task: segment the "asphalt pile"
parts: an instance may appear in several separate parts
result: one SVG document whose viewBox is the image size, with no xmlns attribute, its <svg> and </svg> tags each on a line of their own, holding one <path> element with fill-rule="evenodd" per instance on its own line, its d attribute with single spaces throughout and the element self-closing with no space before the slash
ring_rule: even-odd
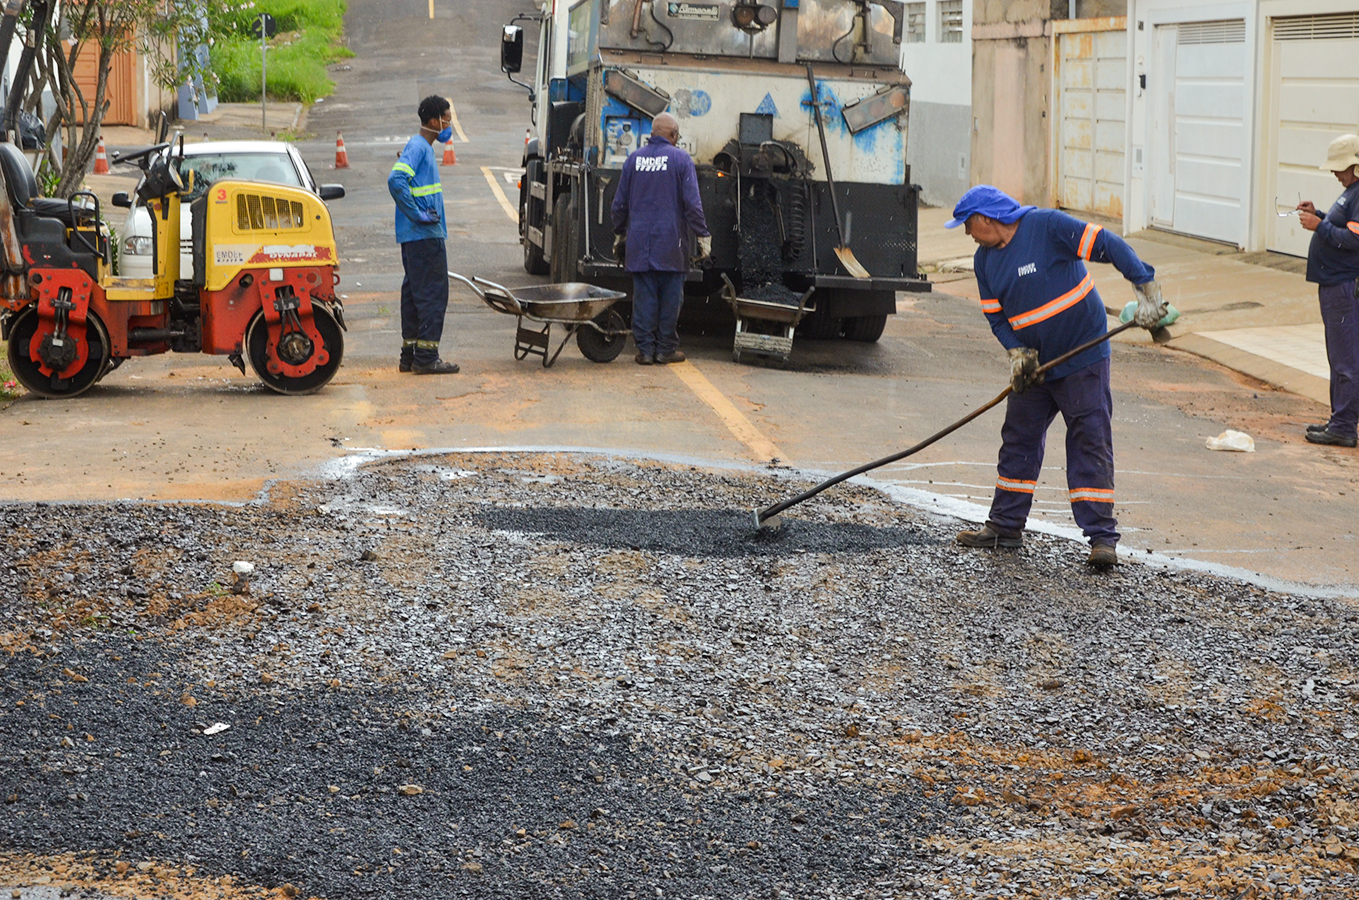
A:
<svg viewBox="0 0 1359 900">
<path fill-rule="evenodd" d="M 958 524 L 904 508 L 852 485 L 808 501 L 775 536 L 756 530 L 749 509 L 805 487 L 785 471 L 733 475 L 675 466 L 567 456 L 493 454 L 380 461 L 338 481 L 277 486 L 268 501 L 244 507 L 129 505 L 0 507 L 6 554 L 0 576 L 0 887 L 76 855 L 79 888 L 108 889 L 159 873 L 161 884 L 258 886 L 282 896 L 577 897 L 1343 897 L 1359 892 L 1359 695 L 1353 604 L 1273 593 L 1212 576 L 1127 565 L 1104 575 L 1083 568 L 1083 547 L 1035 536 L 1019 552 L 967 552 L 950 543 Z"/>
<path fill-rule="evenodd" d="M 801 297 L 783 284 L 783 272 L 784 266 L 777 211 L 767 189 L 755 186 L 752 191 L 743 192 L 741 200 L 741 237 L 738 253 L 742 283 L 742 298 L 797 307 Z"/>
</svg>

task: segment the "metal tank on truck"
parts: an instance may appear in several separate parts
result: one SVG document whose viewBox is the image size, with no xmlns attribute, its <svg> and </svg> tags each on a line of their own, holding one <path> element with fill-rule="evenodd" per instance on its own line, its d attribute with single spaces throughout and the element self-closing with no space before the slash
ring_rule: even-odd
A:
<svg viewBox="0 0 1359 900">
<path fill-rule="evenodd" d="M 540 12 L 519 16 L 503 28 L 502 69 L 530 92 L 534 127 L 526 144 L 518 212 L 526 271 L 560 282 L 584 281 L 628 291 L 629 276 L 612 257 L 613 235 L 609 209 L 626 156 L 648 140 L 653 117 L 667 110 L 680 120 L 680 145 L 694 158 L 713 247 L 711 259 L 687 274 L 685 310 L 734 292 L 796 303 L 810 291 L 814 312 L 801 319 L 800 335 L 876 342 L 895 307 L 896 291 L 929 291 L 929 282 L 917 271 L 917 186 L 912 185 L 906 160 L 910 83 L 899 64 L 905 10 L 904 3 L 861 0 L 721 0 L 714 2 L 665 2 L 658 0 L 542 0 Z M 524 71 L 525 26 L 537 32 L 538 56 L 531 73 Z"/>
</svg>

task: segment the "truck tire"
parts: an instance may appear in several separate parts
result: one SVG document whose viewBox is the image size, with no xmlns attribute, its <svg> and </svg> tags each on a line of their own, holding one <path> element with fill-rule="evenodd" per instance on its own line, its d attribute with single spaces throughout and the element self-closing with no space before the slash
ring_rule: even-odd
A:
<svg viewBox="0 0 1359 900">
<path fill-rule="evenodd" d="M 542 169 L 542 161 L 535 159 L 528 161 L 522 183 L 519 201 L 519 214 L 521 226 L 521 238 L 523 246 L 523 263 L 525 271 L 531 275 L 541 276 L 550 274 L 550 267 L 544 256 L 543 248 L 533 243 L 528 236 L 528 229 L 531 225 L 542 229 L 543 222 L 534 223 L 529 215 L 530 205 L 530 187 Z"/>
<path fill-rule="evenodd" d="M 562 194 L 556 198 L 553 223 L 553 250 L 550 267 L 550 276 L 553 283 L 562 284 L 578 281 L 579 242 L 575 231 L 574 212 L 571 194 Z"/>
<path fill-rule="evenodd" d="M 842 329 L 844 320 L 831 317 L 819 307 L 816 311 L 804 317 L 798 326 L 797 333 L 799 337 L 812 340 L 831 340 L 839 337 Z"/>
<path fill-rule="evenodd" d="M 844 319 L 844 337 L 849 340 L 861 342 L 876 342 L 881 338 L 888 317 L 884 314 L 866 316 L 852 317 Z"/>
</svg>

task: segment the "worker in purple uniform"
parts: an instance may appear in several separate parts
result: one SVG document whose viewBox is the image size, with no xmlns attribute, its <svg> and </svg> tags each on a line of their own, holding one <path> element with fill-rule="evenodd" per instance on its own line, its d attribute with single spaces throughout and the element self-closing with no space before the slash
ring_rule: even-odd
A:
<svg viewBox="0 0 1359 900">
<path fill-rule="evenodd" d="M 1111 262 L 1133 285 L 1139 301 L 1134 319 L 1141 328 L 1154 328 L 1166 314 L 1152 268 L 1141 261 L 1125 241 L 1100 226 L 1084 223 L 1060 211 L 1024 206 L 997 188 L 982 184 L 964 193 L 946 227 L 962 225 L 979 246 L 973 259 L 983 310 L 994 333 L 1010 355 L 1012 392 L 1008 398 L 998 466 L 998 480 L 988 520 L 980 530 L 960 532 L 956 540 L 968 547 L 1019 548 L 1044 457 L 1046 432 L 1059 411 L 1067 427 L 1067 479 L 1073 515 L 1091 545 L 1088 563 L 1101 568 L 1116 564 L 1119 535 L 1114 514 L 1114 469 L 1111 428 L 1110 347 L 1105 341 L 1044 374 L 1035 373 L 1039 366 L 1107 332 L 1106 312 L 1085 262 Z"/>
<path fill-rule="evenodd" d="M 1323 218 L 1309 200 L 1298 205 L 1301 227 L 1314 233 L 1309 247 L 1306 280 L 1317 283 L 1330 372 L 1331 417 L 1328 422 L 1308 425 L 1305 437 L 1311 443 L 1354 448 L 1359 441 L 1359 237 L 1359 135 L 1347 134 L 1337 138 L 1329 145 L 1327 162 L 1321 168 L 1332 172 L 1345 189 Z"/>
<path fill-rule="evenodd" d="M 634 279 L 632 329 L 637 350 L 636 363 L 643 365 L 678 363 L 685 360 L 677 335 L 677 323 L 683 299 L 684 278 L 689 269 L 688 233 L 697 235 L 697 260 L 710 256 L 711 239 L 703 211 L 694 164 L 688 153 L 676 145 L 680 135 L 678 119 L 667 112 L 654 117 L 649 143 L 630 154 L 623 168 L 611 209 L 615 238 L 614 255 Z"/>
</svg>

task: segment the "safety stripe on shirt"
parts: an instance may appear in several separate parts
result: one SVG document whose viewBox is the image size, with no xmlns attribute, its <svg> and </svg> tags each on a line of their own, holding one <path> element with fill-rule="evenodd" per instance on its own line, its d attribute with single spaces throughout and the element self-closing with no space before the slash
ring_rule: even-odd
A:
<svg viewBox="0 0 1359 900">
<path fill-rule="evenodd" d="M 984 313 L 999 313 L 1003 310 L 998 299 L 987 299 L 983 298 L 981 301 L 981 306 Z"/>
<path fill-rule="evenodd" d="M 412 167 L 404 163 L 399 162 L 394 165 L 393 170 L 394 172 L 398 171 L 406 174 L 413 178 L 415 177 L 415 172 Z"/>
<path fill-rule="evenodd" d="M 1349 230 L 1354 233 L 1359 234 L 1359 222 L 1350 221 L 1347 225 Z"/>
<path fill-rule="evenodd" d="M 997 484 L 997 488 L 1001 490 L 1015 492 L 1033 494 L 1036 489 L 1036 480 L 1031 481 L 1014 479 L 1003 478 L 998 478 Z"/>
<path fill-rule="evenodd" d="M 435 183 L 435 184 L 411 188 L 411 196 L 416 197 L 428 196 L 441 192 L 442 188 L 441 183 Z"/>
<path fill-rule="evenodd" d="M 1079 245 L 1078 256 L 1083 259 L 1090 260 L 1093 252 L 1093 245 L 1098 234 L 1103 230 L 1102 227 L 1094 224 L 1087 224 Z"/>
<path fill-rule="evenodd" d="M 1104 503 L 1114 503 L 1114 489 L 1082 488 L 1069 490 L 1070 501 L 1074 503 L 1080 501 Z"/>
<path fill-rule="evenodd" d="M 1011 327 L 1017 330 L 1039 323 L 1081 302 L 1095 288 L 1092 277 L 1088 272 L 1084 279 L 1073 289 L 1040 307 L 1009 319 Z"/>
</svg>

